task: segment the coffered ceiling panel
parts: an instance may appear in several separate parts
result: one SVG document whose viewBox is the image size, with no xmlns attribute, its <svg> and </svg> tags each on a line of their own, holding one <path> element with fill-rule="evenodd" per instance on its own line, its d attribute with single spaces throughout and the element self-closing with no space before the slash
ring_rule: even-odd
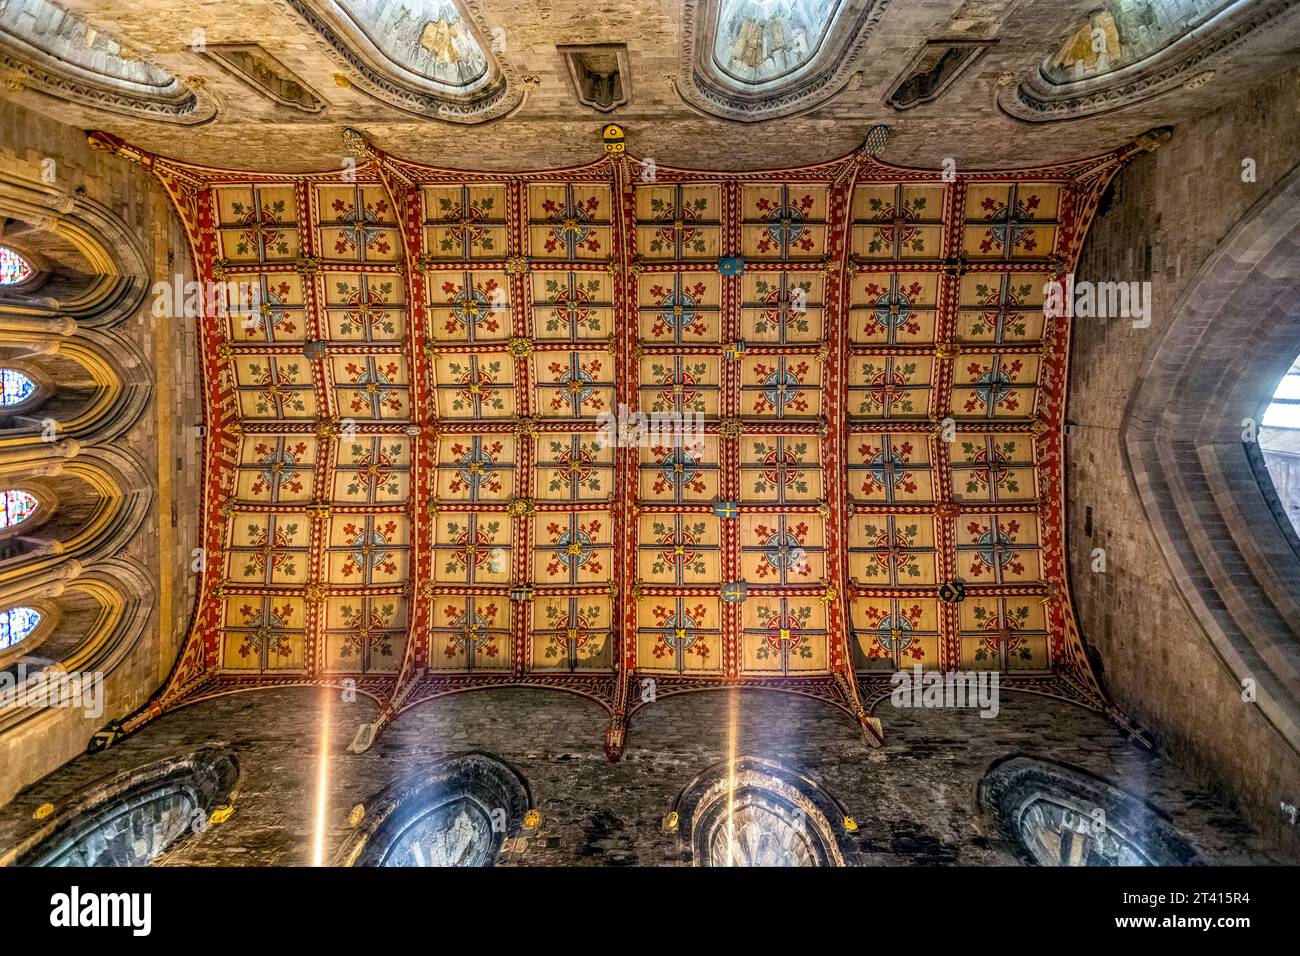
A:
<svg viewBox="0 0 1300 956">
<path fill-rule="evenodd" d="M 610 712 L 609 754 L 619 755 L 629 715 L 661 695 L 725 685 L 767 686 L 820 697 L 850 713 L 874 740 L 886 730 L 870 712 L 896 668 L 995 669 L 1025 688 L 1104 707 L 1077 634 L 1065 576 L 1060 460 L 1070 320 L 1044 314 L 1044 289 L 1069 273 L 1103 186 L 1139 145 L 1091 160 L 1041 169 L 943 174 L 886 165 L 864 152 L 806 168 L 729 175 L 653 166 L 619 153 L 578 168 L 506 175 L 436 168 L 389 155 L 353 133 L 356 167 L 314 175 L 281 176 L 194 167 L 144 153 L 104 133 L 95 142 L 149 167 L 176 201 L 204 281 L 240 285 L 200 318 L 209 404 L 203 499 L 207 561 L 198 613 L 180 665 L 147 716 L 186 700 L 269 682 L 336 683 L 346 676 L 381 703 L 381 719 L 358 735 L 361 748 L 401 709 L 445 693 L 508 683 L 567 689 L 600 701 Z"/>
</svg>

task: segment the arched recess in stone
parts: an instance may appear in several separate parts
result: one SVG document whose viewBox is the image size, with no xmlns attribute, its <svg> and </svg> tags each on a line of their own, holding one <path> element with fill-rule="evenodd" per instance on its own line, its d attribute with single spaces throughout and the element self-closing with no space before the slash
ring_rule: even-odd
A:
<svg viewBox="0 0 1300 956">
<path fill-rule="evenodd" d="M 18 370 L 38 384 L 33 399 L 11 408 L 0 409 L 0 454 L 14 445 L 36 443 L 49 447 L 63 440 L 109 440 L 129 430 L 146 408 L 152 394 L 152 385 L 146 364 L 136 345 L 123 338 L 90 330 L 54 337 L 15 331 L 10 342 L 0 347 L 0 367 Z"/>
<path fill-rule="evenodd" d="M 69 194 L 0 173 L 0 239 L 32 262 L 36 274 L 17 286 L 0 290 L 0 367 L 16 369 L 37 383 L 36 395 L 16 408 L 0 409 L 0 450 L 22 441 L 50 442 L 51 424 L 58 438 L 111 438 L 131 428 L 146 406 L 152 391 L 152 378 L 139 348 L 112 330 L 144 307 L 151 270 L 139 238 L 110 209 L 86 197 Z"/>
<path fill-rule="evenodd" d="M 403 777 L 363 803 L 360 824 L 337 854 L 336 863 L 346 866 L 493 866 L 510 841 L 527 827 L 537 825 L 529 818 L 535 804 L 527 783 L 516 770 L 492 754 L 474 752 L 452 756 Z"/>
<path fill-rule="evenodd" d="M 523 104 L 528 87 L 501 53 L 493 31 L 473 9 L 457 0 L 276 0 L 312 28 L 318 45 L 338 66 L 347 82 L 383 103 L 409 114 L 464 124 L 480 123 L 505 117 Z M 438 54 L 450 44 L 458 46 L 458 57 L 477 49 L 483 66 L 468 77 L 452 77 L 446 70 L 448 53 Z"/>
<path fill-rule="evenodd" d="M 1047 122 L 1080 118 L 1127 107 L 1185 87 L 1190 88 L 1211 80 L 1216 70 L 1229 69 L 1238 58 L 1248 57 L 1247 43 L 1275 31 L 1279 37 L 1295 27 L 1295 15 L 1300 5 L 1296 0 L 1114 0 L 1063 36 L 1058 48 L 1022 77 L 1010 76 L 997 93 L 998 106 L 1008 115 L 1029 122 Z"/>
<path fill-rule="evenodd" d="M 0 332 L 26 331 L 35 333 L 68 334 L 69 320 L 82 328 L 110 328 L 134 315 L 145 302 L 152 270 L 139 237 L 113 212 L 94 199 L 0 174 L 0 243 L 13 248 L 31 263 L 35 274 L 16 286 L 0 287 Z"/>
<path fill-rule="evenodd" d="M 27 257 L 36 272 L 27 281 L 0 291 L 0 367 L 15 369 L 34 381 L 34 394 L 20 405 L 0 410 L 0 484 L 42 490 L 50 505 L 30 540 L 0 557 L 0 607 L 27 605 L 43 609 L 40 627 L 18 646 L 0 654 L 0 666 L 32 677 L 55 665 L 69 673 L 95 669 L 107 680 L 145 633 L 155 607 L 156 571 L 127 564 L 114 557 L 141 528 L 153 500 L 154 479 L 134 453 L 120 446 L 120 438 L 134 427 L 153 399 L 152 375 L 142 353 L 119 326 L 144 308 L 151 270 L 139 238 L 108 208 L 88 198 L 0 173 L 0 241 Z M 0 732 L 53 711 L 49 706 L 28 706 L 0 712 Z"/>
<path fill-rule="evenodd" d="M 0 587 L 0 608 L 32 607 L 41 614 L 40 624 L 26 640 L 0 652 L 0 672 L 6 672 L 5 691 L 18 706 L 0 708 L 0 734 L 8 734 L 23 725 L 69 707 L 81 708 L 92 725 L 101 726 L 110 715 L 106 707 L 135 706 L 107 692 L 116 668 L 127 658 L 147 628 L 155 609 L 156 589 L 152 580 L 136 565 L 117 559 L 106 559 L 85 567 L 74 558 L 41 572 Z"/>
<path fill-rule="evenodd" d="M 776 4 L 764 4 L 749 0 L 683 0 L 683 24 L 676 89 L 687 104 L 710 116 L 753 122 L 794 115 L 815 108 L 840 91 L 856 70 L 869 41 L 891 0 L 781 0 Z M 747 56 L 747 48 L 762 49 L 765 54 L 773 45 L 794 50 L 778 64 L 772 56 Z M 750 64 L 750 69 L 737 68 L 736 64 Z"/>
<path fill-rule="evenodd" d="M 784 866 L 825 867 L 857 865 L 861 859 L 848 826 L 857 826 L 839 801 L 808 776 L 771 759 L 744 755 L 713 765 L 689 782 L 664 820 L 665 827 L 676 835 L 680 851 L 696 866 Z"/>
<path fill-rule="evenodd" d="M 216 115 L 216 102 L 196 83 L 187 84 L 148 61 L 142 54 L 131 50 L 83 18 L 50 0 L 24 0 L 0 6 L 0 62 L 14 91 L 29 90 L 95 110 L 186 125 L 208 122 Z"/>
<path fill-rule="evenodd" d="M 995 762 L 980 782 L 976 797 L 981 810 L 989 817 L 998 836 L 1022 862 L 1031 865 L 1058 866 L 1183 866 L 1199 864 L 1198 854 L 1157 809 L 1092 774 L 1065 764 L 1014 754 Z"/>
<path fill-rule="evenodd" d="M 67 487 L 67 483 L 42 477 L 7 475 L 0 472 L 0 566 L 39 549 L 59 537 L 60 528 L 49 524 L 57 511 L 66 522 L 69 516 L 67 508 L 61 508 L 61 498 L 55 486 Z"/>
<path fill-rule="evenodd" d="M 17 844 L 0 850 L 0 866 L 139 866 L 153 864 L 186 835 L 201 829 L 218 809 L 232 805 L 241 778 L 238 760 L 223 748 L 207 747 L 127 770 L 90 785 L 62 800 L 54 813 L 37 824 Z"/>
<path fill-rule="evenodd" d="M 0 549 L 0 585 L 68 557 L 87 560 L 116 553 L 139 530 L 147 515 L 153 495 L 145 468 L 134 454 L 118 447 L 78 447 L 76 455 L 64 460 L 0 457 L 0 485 L 4 487 L 30 490 L 42 504 L 31 525 L 25 522 L 0 541 L 0 545 L 9 545 L 11 538 L 19 538 L 19 545 Z"/>
<path fill-rule="evenodd" d="M 1254 704 L 1292 747 L 1300 751 L 1300 543 L 1278 500 L 1256 441 L 1258 423 L 1276 387 L 1300 349 L 1300 170 L 1298 166 L 1253 206 L 1209 258 L 1173 308 L 1174 319 L 1139 379 L 1141 386 L 1127 410 L 1121 436 L 1128 466 L 1153 532 L 1185 602 L 1235 681 L 1254 695 Z"/>
</svg>

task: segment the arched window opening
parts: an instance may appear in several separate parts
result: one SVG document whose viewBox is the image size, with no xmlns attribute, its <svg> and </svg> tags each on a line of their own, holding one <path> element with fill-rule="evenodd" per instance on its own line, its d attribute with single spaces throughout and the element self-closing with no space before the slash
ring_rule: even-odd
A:
<svg viewBox="0 0 1300 956">
<path fill-rule="evenodd" d="M 0 612 L 0 650 L 11 648 L 23 641 L 36 629 L 41 619 L 41 613 L 33 608 L 25 606 L 16 606 Z"/>
<path fill-rule="evenodd" d="M 477 801 L 462 797 L 431 809 L 416 818 L 393 841 L 377 865 L 387 867 L 478 867 L 490 865 L 495 854 L 491 816 Z"/>
<path fill-rule="evenodd" d="M 813 867 L 825 865 L 818 838 L 809 829 L 805 820 L 793 807 L 774 797 L 771 792 L 761 789 L 747 789 L 730 801 L 725 811 L 713 818 L 707 840 L 708 851 L 703 865 L 746 867 Z"/>
<path fill-rule="evenodd" d="M 80 76 L 88 76 L 122 91 L 157 95 L 171 92 L 179 85 L 173 76 L 147 62 L 112 37 L 98 30 L 79 16 L 48 0 L 26 0 L 0 7 L 0 34 L 6 34 L 17 42 L 20 50 L 35 50 L 54 61 L 68 64 L 77 69 Z"/>
<path fill-rule="evenodd" d="M 35 383 L 25 374 L 15 369 L 0 369 L 0 407 L 9 407 L 22 404 L 32 397 L 36 389 Z"/>
<path fill-rule="evenodd" d="M 339 0 L 340 6 L 373 44 L 395 63 L 436 84 L 457 91 L 463 91 L 484 80 L 489 68 L 488 59 L 457 5 L 451 0 Z"/>
<path fill-rule="evenodd" d="M 1023 807 L 1019 817 L 1018 830 L 1024 847 L 1039 865 L 1062 866 L 1153 866 L 1142 850 L 1105 825 L 1104 816 L 1073 801 L 1043 796 L 1032 800 Z"/>
<path fill-rule="evenodd" d="M 1300 535 L 1300 357 L 1298 357 L 1281 380 L 1263 417 L 1259 437 L 1259 444 L 1268 472 L 1280 501 L 1296 532 Z"/>
<path fill-rule="evenodd" d="M 885 11 L 887 0 L 683 0 L 684 14 L 679 71 L 673 82 L 686 102 L 708 114 L 746 122 L 755 122 L 803 112 L 826 101 L 846 85 L 863 62 L 868 44 Z"/>
<path fill-rule="evenodd" d="M 12 249 L 4 246 L 0 246 L 0 286 L 14 285 L 24 281 L 32 275 L 33 270 L 29 261 Z"/>
<path fill-rule="evenodd" d="M 844 866 L 857 860 L 857 851 L 849 831 L 852 821 L 842 806 L 812 781 L 776 763 L 756 757 L 746 756 L 711 767 L 688 785 L 665 820 L 669 829 L 676 832 L 684 853 L 689 854 L 695 866 L 778 867 Z"/>
<path fill-rule="evenodd" d="M 38 510 L 39 502 L 35 496 L 25 491 L 14 489 L 8 489 L 0 492 L 0 531 L 8 530 L 28 520 Z"/>
<path fill-rule="evenodd" d="M 1228 66 L 1247 53 L 1252 34 L 1265 32 L 1271 23 L 1289 12 L 1286 0 L 1113 0 L 1073 25 L 1057 47 L 1017 83 L 1005 85 L 998 95 L 999 106 L 1012 117 L 1032 122 L 1069 120 L 1115 110 L 1212 79 L 1216 65 Z"/>
<path fill-rule="evenodd" d="M 16 89 L 45 94 L 93 108 L 186 124 L 206 121 L 216 114 L 216 102 L 199 88 L 191 89 L 170 73 L 150 62 L 148 56 L 107 34 L 76 13 L 51 0 L 25 0 L 0 4 L 0 56 Z"/>
<path fill-rule="evenodd" d="M 1156 54 L 1238 0 L 1115 0 L 1092 15 L 1064 40 L 1055 53 L 1044 61 L 1040 68 L 1043 77 L 1052 84 L 1075 82 L 1107 74 L 1131 65 Z"/>
<path fill-rule="evenodd" d="M 753 86 L 789 78 L 812 62 L 820 49 L 840 5 L 840 0 L 725 0 L 720 4 L 713 53 L 717 68 L 736 82 Z"/>
<path fill-rule="evenodd" d="M 186 835 L 203 830 L 213 810 L 229 803 L 240 773 L 235 759 L 219 748 L 206 748 L 180 758 L 171 758 L 114 776 L 107 782 L 59 803 L 66 808 L 54 822 L 53 834 L 18 852 L 19 865 L 49 867 L 123 867 L 146 866 L 157 861 Z"/>
<path fill-rule="evenodd" d="M 512 768 L 487 754 L 473 753 L 454 757 L 402 778 L 365 803 L 367 813 L 351 841 L 341 849 L 339 860 L 343 865 L 397 867 L 482 867 L 494 865 L 509 841 L 522 830 L 533 802 L 526 783 Z"/>
<path fill-rule="evenodd" d="M 979 804 L 992 818 L 1001 836 L 1025 863 L 1044 866 L 1160 866 L 1196 864 L 1198 855 L 1153 808 L 1092 775 L 1060 764 L 1018 756 L 997 763 L 979 784 Z"/>
</svg>

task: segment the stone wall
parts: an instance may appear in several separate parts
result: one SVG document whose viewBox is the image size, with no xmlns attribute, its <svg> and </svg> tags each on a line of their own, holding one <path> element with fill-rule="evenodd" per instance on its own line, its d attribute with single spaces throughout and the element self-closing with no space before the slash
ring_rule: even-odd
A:
<svg viewBox="0 0 1300 956">
<path fill-rule="evenodd" d="M 59 807 L 69 794 L 105 776 L 209 744 L 227 746 L 242 766 L 231 819 L 187 839 L 165 858 L 166 865 L 305 865 L 311 861 L 324 694 L 330 703 L 327 859 L 348 839 L 348 813 L 399 776 L 450 753 L 481 749 L 516 767 L 530 787 L 543 824 L 507 861 L 516 865 L 679 865 L 686 860 L 661 820 L 693 777 L 727 757 L 734 737 L 734 753 L 762 756 L 802 770 L 843 804 L 860 825 L 856 838 L 866 863 L 879 865 L 1012 864 L 1016 859 L 978 810 L 975 788 L 991 763 L 1014 752 L 1061 762 L 1089 771 L 1157 807 L 1208 862 L 1220 863 L 1283 862 L 1288 858 L 1265 847 L 1230 805 L 1199 788 L 1166 761 L 1130 742 L 1115 726 L 1094 713 L 1053 699 L 1025 694 L 1004 693 L 997 717 L 984 720 L 975 710 L 903 710 L 881 705 L 888 741 L 879 751 L 866 747 L 847 716 L 812 699 L 771 691 L 705 691 L 663 698 L 634 715 L 623 761 L 607 763 L 601 743 L 607 717 L 596 704 L 561 692 L 526 689 L 483 690 L 448 697 L 414 708 L 397 719 L 366 754 L 344 752 L 358 724 L 373 717 L 373 703 L 341 704 L 337 691 L 291 688 L 229 695 L 172 712 L 103 754 L 80 758 L 21 794 L 0 816 L 0 854 L 33 829 L 33 809 L 48 801 Z"/>
<path fill-rule="evenodd" d="M 173 0 L 62 0 L 64 5 L 186 83 L 195 77 L 219 105 L 216 119 L 198 130 L 95 111 L 23 89 L 0 93 L 52 113 L 76 128 L 104 128 L 146 148 L 193 162 L 243 169 L 312 170 L 340 165 L 343 127 L 355 125 L 395 155 L 456 168 L 514 169 L 523 162 L 531 168 L 590 162 L 601 154 L 600 130 L 611 119 L 627 125 L 629 151 L 667 165 L 709 169 L 764 168 L 834 159 L 860 146 L 870 126 L 882 122 L 895 126 L 886 159 L 934 169 L 950 156 L 960 169 L 1005 167 L 1070 160 L 1120 146 L 1151 127 L 1181 121 L 1211 103 L 1224 103 L 1296 57 L 1287 36 L 1296 20 L 1258 31 L 1244 47 L 1230 51 L 1207 83 L 1174 90 L 1134 106 L 1073 122 L 1026 124 L 1006 116 L 995 104 L 999 83 L 1018 83 L 1060 46 L 1068 33 L 1101 5 L 1092 0 L 877 0 L 884 13 L 843 89 L 804 115 L 772 123 L 748 124 L 704 116 L 684 102 L 675 85 L 682 75 L 685 11 L 702 3 L 625 0 L 594 5 L 584 0 L 472 0 L 467 4 L 488 36 L 501 36 L 495 56 L 519 76 L 537 79 L 527 99 L 508 121 L 466 126 L 407 116 L 369 96 L 286 1 L 236 4 L 186 3 Z M 996 38 L 997 42 L 937 100 L 900 113 L 881 102 L 929 37 Z M 313 116 L 272 102 L 191 47 L 198 29 L 207 45 L 257 42 L 328 105 Z M 557 44 L 627 43 L 632 100 L 610 115 L 584 108 L 574 98 Z"/>
<path fill-rule="evenodd" d="M 196 334 L 192 320 L 164 321 L 153 318 L 148 296 L 137 314 L 109 333 L 136 344 L 146 358 L 157 396 L 161 396 L 116 444 L 141 460 L 151 477 L 153 504 L 142 529 L 120 553 L 94 556 L 120 558 L 142 567 L 155 580 L 161 609 L 128 659 L 106 678 L 107 711 L 99 717 L 86 717 L 80 709 L 51 709 L 0 737 L 0 804 L 18 790 L 83 751 L 92 734 L 110 720 L 129 715 L 146 702 L 174 664 L 194 606 L 198 578 L 190 569 L 198 539 L 202 409 Z M 0 168 L 6 176 L 41 185 L 45 160 L 54 160 L 55 180 L 43 186 L 53 206 L 84 187 L 85 197 L 109 208 L 144 243 L 152 268 L 151 281 L 189 273 L 182 238 L 168 201 L 149 176 L 122 160 L 88 148 L 84 132 L 55 121 L 48 114 L 0 100 Z"/>
<path fill-rule="evenodd" d="M 1118 176 L 1108 205 L 1093 225 L 1077 271 L 1080 281 L 1151 281 L 1154 300 L 1151 327 L 1136 330 L 1127 319 L 1076 319 L 1067 418 L 1073 424 L 1066 442 L 1069 556 L 1072 588 L 1084 638 L 1100 651 L 1106 688 L 1116 703 L 1154 736 L 1162 750 L 1185 764 L 1195 779 L 1234 792 L 1256 824 L 1291 846 L 1300 846 L 1300 830 L 1280 806 L 1300 801 L 1300 758 L 1249 703 L 1184 604 L 1144 514 L 1122 453 L 1123 418 L 1158 341 L 1174 319 L 1173 307 L 1202 264 L 1247 210 L 1300 162 L 1300 136 L 1293 107 L 1300 96 L 1300 71 L 1291 71 L 1225 107 L 1176 128 L 1169 143 L 1132 164 Z M 1106 573 L 1092 572 L 1094 548 L 1106 550 Z M 1254 161 L 1255 182 L 1243 181 L 1243 161 Z"/>
</svg>

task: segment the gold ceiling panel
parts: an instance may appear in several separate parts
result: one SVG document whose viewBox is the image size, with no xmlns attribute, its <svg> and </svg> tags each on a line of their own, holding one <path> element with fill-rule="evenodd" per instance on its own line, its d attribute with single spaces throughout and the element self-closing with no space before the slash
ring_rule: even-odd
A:
<svg viewBox="0 0 1300 956">
<path fill-rule="evenodd" d="M 448 691 L 507 682 L 573 689 L 609 707 L 614 752 L 630 713 L 659 694 L 737 682 L 799 690 L 844 708 L 876 734 L 861 687 L 900 667 L 997 669 L 1090 703 L 1101 699 L 1077 636 L 1064 575 L 1061 464 L 1068 321 L 1044 315 L 1045 288 L 1071 268 L 1102 188 L 1133 149 L 1050 169 L 951 175 L 892 167 L 862 153 L 810 168 L 731 174 L 662 169 L 623 154 L 570 170 L 515 174 L 459 172 L 403 161 L 362 142 L 356 166 L 331 173 L 278 176 L 184 166 L 95 133 L 101 143 L 148 166 L 177 202 L 203 281 L 237 283 L 237 293 L 200 317 L 209 411 L 204 538 L 220 555 L 209 559 L 196 623 L 166 699 L 287 676 L 309 683 L 355 677 L 381 702 L 380 727 L 402 707 Z"/>
</svg>

